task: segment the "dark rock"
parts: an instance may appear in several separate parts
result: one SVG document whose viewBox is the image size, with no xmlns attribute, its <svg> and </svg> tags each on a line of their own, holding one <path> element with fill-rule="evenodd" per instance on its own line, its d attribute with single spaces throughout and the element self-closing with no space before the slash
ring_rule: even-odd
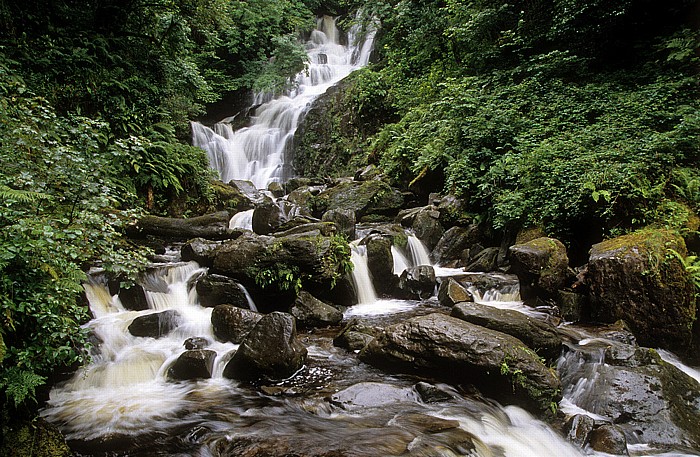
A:
<svg viewBox="0 0 700 457">
<path fill-rule="evenodd" d="M 181 354 L 175 362 L 168 370 L 168 377 L 173 380 L 183 380 L 206 379 L 211 378 L 213 366 L 216 355 L 216 351 L 201 349 L 188 350 Z"/>
<path fill-rule="evenodd" d="M 183 261 L 195 261 L 204 267 L 211 267 L 212 265 L 216 250 L 220 247 L 220 243 L 216 241 L 207 240 L 203 238 L 196 238 L 186 242 L 181 249 L 181 257 Z"/>
<path fill-rule="evenodd" d="M 121 288 L 118 294 L 120 301 L 126 310 L 141 311 L 149 309 L 148 301 L 147 301 L 144 288 L 141 285 L 135 284 L 127 288 Z"/>
<path fill-rule="evenodd" d="M 587 415 L 577 414 L 569 419 L 565 425 L 566 435 L 569 441 L 582 449 L 587 443 L 589 434 L 593 430 L 595 423 L 594 419 Z"/>
<path fill-rule="evenodd" d="M 378 179 L 382 177 L 382 171 L 374 165 L 370 164 L 363 168 L 356 171 L 354 178 L 357 181 L 366 181 L 371 180 Z"/>
<path fill-rule="evenodd" d="M 319 190 L 316 188 L 305 187 L 301 187 L 291 192 L 287 197 L 287 201 L 294 204 L 299 207 L 304 209 L 304 212 L 309 212 L 307 213 L 312 214 L 313 210 L 314 196 L 318 194 Z"/>
<path fill-rule="evenodd" d="M 127 228 L 127 234 L 132 237 L 141 237 L 149 235 L 161 238 L 176 240 L 187 240 L 193 238 L 203 238 L 211 240 L 222 240 L 236 238 L 241 232 L 229 229 L 230 214 L 226 211 L 219 212 L 187 219 L 162 217 L 149 215 L 140 219 L 136 225 Z"/>
<path fill-rule="evenodd" d="M 158 338 L 167 334 L 175 328 L 180 325 L 182 319 L 180 314 L 175 310 L 167 310 L 165 311 L 136 317 L 129 326 L 128 329 L 133 336 Z"/>
<path fill-rule="evenodd" d="M 477 243 L 480 237 L 479 231 L 477 225 L 470 225 L 468 228 L 456 226 L 449 229 L 444 233 L 435 246 L 431 254 L 432 259 L 436 264 L 446 266 L 450 263 L 458 261 L 461 257 L 462 252 Z"/>
<path fill-rule="evenodd" d="M 275 197 L 281 197 L 285 195 L 285 191 L 281 184 L 280 183 L 275 181 L 270 183 L 267 190 Z"/>
<path fill-rule="evenodd" d="M 215 307 L 212 312 L 211 318 L 214 334 L 216 338 L 224 342 L 241 343 L 244 339 L 261 319 L 262 315 L 249 310 L 240 308 L 232 305 L 223 304 Z"/>
<path fill-rule="evenodd" d="M 249 308 L 249 303 L 240 283 L 233 279 L 222 275 L 211 274 L 205 276 L 198 281 L 196 285 L 196 289 L 199 297 L 201 306 L 206 307 L 213 307 L 222 304 L 228 304 L 247 309 Z"/>
<path fill-rule="evenodd" d="M 347 323 L 338 335 L 334 338 L 333 342 L 335 346 L 351 350 L 360 350 L 366 346 L 374 337 L 380 333 L 380 330 L 362 323 L 358 319 L 354 318 Z"/>
<path fill-rule="evenodd" d="M 4 457 L 70 457 L 74 455 L 66 442 L 65 438 L 56 426 L 40 418 L 32 421 L 22 421 L 15 418 L 6 425 L 3 431 L 3 439 L 0 448 L 0 454 Z"/>
<path fill-rule="evenodd" d="M 498 262 L 499 248 L 495 247 L 489 247 L 480 251 L 467 263 L 464 266 L 465 271 L 474 272 L 488 272 L 495 271 L 498 267 Z"/>
<path fill-rule="evenodd" d="M 586 280 L 590 288 L 592 318 L 604 322 L 612 322 L 622 319 L 628 324 L 642 345 L 667 348 L 683 353 L 690 347 L 692 336 L 692 327 L 696 317 L 696 299 L 694 286 L 679 259 L 669 254 L 670 248 L 683 256 L 687 253 L 682 238 L 670 231 L 658 230 L 647 230 L 616 238 L 594 245 L 591 250 Z"/>
<path fill-rule="evenodd" d="M 445 231 L 440 222 L 440 214 L 435 207 L 428 206 L 419 210 L 416 214 L 412 224 L 412 227 L 415 234 L 425 245 L 429 252 L 434 249 L 445 232 Z"/>
<path fill-rule="evenodd" d="M 561 398 L 559 380 L 553 371 L 544 365 L 537 356 L 516 338 L 441 314 L 431 314 L 410 319 L 402 323 L 389 326 L 360 352 L 360 359 L 376 367 L 390 371 L 428 376 L 450 382 L 473 384 L 486 395 L 506 403 L 514 403 L 539 412 L 549 411 L 552 404 Z"/>
<path fill-rule="evenodd" d="M 300 327 L 323 327 L 331 325 L 337 325 L 342 321 L 343 315 L 339 310 L 317 299 L 305 291 L 300 291 L 290 312 L 295 318 Z"/>
<path fill-rule="evenodd" d="M 405 201 L 401 192 L 382 181 L 373 180 L 362 182 L 345 182 L 321 192 L 315 199 L 316 209 L 320 214 L 329 210 L 353 210 L 359 220 L 367 214 L 393 215 L 397 213 Z"/>
<path fill-rule="evenodd" d="M 288 220 L 283 207 L 276 203 L 271 201 L 268 201 L 257 206 L 253 212 L 252 225 L 253 232 L 260 235 L 266 235 L 276 231 L 282 224 Z"/>
<path fill-rule="evenodd" d="M 201 337 L 192 337 L 187 339 L 184 343 L 185 348 L 188 350 L 203 349 L 209 346 L 210 342 L 207 338 Z"/>
<path fill-rule="evenodd" d="M 381 294 L 390 294 L 394 292 L 398 283 L 398 279 L 393 272 L 393 256 L 391 250 L 392 240 L 379 234 L 371 234 L 363 239 L 361 243 L 365 245 L 367 250 L 367 263 L 376 291 Z"/>
<path fill-rule="evenodd" d="M 594 451 L 601 452 L 612 455 L 621 455 L 628 456 L 627 443 L 625 435 L 620 428 L 612 424 L 604 424 L 594 429 L 589 436 L 589 444 Z"/>
<path fill-rule="evenodd" d="M 337 228 L 334 223 L 324 222 L 310 222 L 310 219 L 303 218 L 303 222 L 288 228 L 284 227 L 290 225 L 288 223 L 296 221 L 301 222 L 301 218 L 294 218 L 294 219 L 280 227 L 280 229 L 285 228 L 285 230 L 272 234 L 272 236 L 279 238 L 287 237 L 293 235 L 303 234 L 307 236 L 317 236 L 321 235 L 326 236 L 331 236 L 337 234 Z"/>
<path fill-rule="evenodd" d="M 403 387 L 398 387 L 393 385 L 374 382 L 363 382 L 353 385 L 332 395 L 330 402 L 347 410 L 355 410 L 367 408 L 375 408 L 401 402 L 417 402 L 419 398 L 416 392 L 413 388 Z"/>
<path fill-rule="evenodd" d="M 421 265 L 421 266 L 411 267 L 403 271 L 399 280 L 399 289 L 404 296 L 425 299 L 429 298 L 435 293 L 436 278 L 433 266 Z"/>
<path fill-rule="evenodd" d="M 440 222 L 445 227 L 451 227 L 456 225 L 465 226 L 469 224 L 470 220 L 467 214 L 465 201 L 453 195 L 447 195 L 437 199 L 433 199 L 430 203 L 437 207 L 440 214 Z"/>
<path fill-rule="evenodd" d="M 311 178 L 301 177 L 293 177 L 288 180 L 285 185 L 286 192 L 289 194 L 295 190 L 304 187 L 308 187 L 313 184 Z"/>
<path fill-rule="evenodd" d="M 355 231 L 356 219 L 354 211 L 339 209 L 334 209 L 324 213 L 322 217 L 322 221 L 327 222 L 333 222 L 337 227 L 339 233 L 345 235 L 348 240 L 355 240 Z"/>
<path fill-rule="evenodd" d="M 562 341 L 554 326 L 514 310 L 502 309 L 475 303 L 459 303 L 452 308 L 451 316 L 487 328 L 507 334 L 519 339 L 530 348 L 535 350 L 539 355 L 549 360 L 555 360 L 561 355 Z"/>
<path fill-rule="evenodd" d="M 230 180 L 227 185 L 235 187 L 242 197 L 247 200 L 245 205 L 245 209 L 251 209 L 260 204 L 271 201 L 265 194 L 259 191 L 251 181 L 243 180 Z M 239 211 L 243 209 L 242 207 Z"/>
<path fill-rule="evenodd" d="M 443 384 L 438 386 L 425 382 L 418 382 L 414 387 L 416 391 L 420 396 L 421 400 L 426 403 L 431 403 L 447 401 L 460 397 L 460 395 L 453 387 Z"/>
<path fill-rule="evenodd" d="M 275 379 L 287 378 L 296 372 L 304 365 L 308 351 L 296 338 L 296 327 L 294 319 L 291 315 L 279 312 L 274 312 L 264 316 L 246 337 L 224 370 L 224 377 L 243 380 L 254 380 L 262 378 Z"/>
<path fill-rule="evenodd" d="M 520 281 L 521 296 L 525 300 L 537 297 L 554 298 L 557 291 L 564 288 L 568 275 L 568 259 L 565 246 L 557 239 L 542 237 L 523 244 L 517 244 L 510 247 L 509 251 L 512 271 L 517 275 Z"/>
<path fill-rule="evenodd" d="M 458 303 L 465 302 L 469 302 L 473 301 L 473 296 L 467 289 L 458 282 L 452 278 L 446 278 L 441 283 L 438 290 L 438 300 L 440 304 L 447 307 L 451 307 Z"/>
<path fill-rule="evenodd" d="M 562 318 L 566 321 L 571 322 L 577 322 L 583 320 L 587 320 L 590 316 L 589 304 L 587 295 L 580 294 L 567 291 L 561 290 L 557 292 L 556 303 L 559 307 Z"/>
</svg>

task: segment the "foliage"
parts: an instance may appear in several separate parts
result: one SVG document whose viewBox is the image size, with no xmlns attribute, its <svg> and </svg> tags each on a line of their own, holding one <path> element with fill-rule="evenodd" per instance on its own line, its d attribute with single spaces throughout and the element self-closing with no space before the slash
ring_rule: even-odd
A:
<svg viewBox="0 0 700 457">
<path fill-rule="evenodd" d="M 322 260 L 325 271 L 330 271 L 331 284 L 331 288 L 334 288 L 338 279 L 342 278 L 353 270 L 354 266 L 351 260 L 351 249 L 347 239 L 342 235 L 335 234 L 329 237 L 330 246 Z"/>
<path fill-rule="evenodd" d="M 680 261 L 688 275 L 691 281 L 695 287 L 696 292 L 696 296 L 700 297 L 700 256 L 694 255 L 690 255 L 685 257 L 680 254 L 675 250 L 669 249 L 669 253 Z"/>
<path fill-rule="evenodd" d="M 251 267 L 251 272 L 257 285 L 263 289 L 275 288 L 280 291 L 289 291 L 294 290 L 295 294 L 301 290 L 302 284 L 302 279 L 297 265 L 289 265 L 282 263 L 277 263 L 266 268 Z"/>
</svg>

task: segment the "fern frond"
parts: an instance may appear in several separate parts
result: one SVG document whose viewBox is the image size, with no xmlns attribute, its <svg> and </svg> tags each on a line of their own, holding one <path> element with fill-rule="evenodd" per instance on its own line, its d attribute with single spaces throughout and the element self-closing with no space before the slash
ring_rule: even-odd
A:
<svg viewBox="0 0 700 457">
<path fill-rule="evenodd" d="M 14 200 L 21 203 L 33 203 L 39 201 L 43 199 L 51 199 L 50 195 L 38 192 L 26 191 L 13 189 L 4 185 L 0 185 L 0 200 Z"/>
</svg>

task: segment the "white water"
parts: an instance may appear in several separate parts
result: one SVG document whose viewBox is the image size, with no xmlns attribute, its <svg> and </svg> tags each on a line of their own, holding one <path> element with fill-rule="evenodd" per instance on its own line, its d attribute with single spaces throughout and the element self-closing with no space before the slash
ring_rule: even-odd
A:
<svg viewBox="0 0 700 457">
<path fill-rule="evenodd" d="M 230 219 L 229 224 L 229 229 L 238 228 L 246 229 L 252 231 L 252 223 L 254 210 L 252 209 L 237 213 Z"/>
<path fill-rule="evenodd" d="M 408 246 L 411 258 L 412 266 L 432 265 L 429 254 L 424 244 L 413 234 L 409 234 L 407 238 L 408 238 Z"/>
<path fill-rule="evenodd" d="M 333 18 L 325 16 L 318 20 L 317 29 L 312 32 L 310 39 L 305 45 L 309 59 L 308 69 L 298 74 L 295 80 L 296 88 L 289 93 L 264 103 L 256 109 L 250 126 L 234 132 L 230 124 L 218 123 L 211 129 L 198 123 L 192 123 L 193 144 L 204 149 L 207 153 L 211 167 L 217 171 L 222 181 L 227 182 L 233 179 L 249 179 L 257 188 L 266 188 L 270 182 L 284 182 L 290 176 L 288 154 L 292 139 L 300 121 L 315 99 L 354 70 L 367 64 L 374 39 L 374 32 L 366 33 L 364 42 L 358 43 L 356 27 L 348 32 L 349 46 L 340 45 L 340 33 Z M 255 99 L 269 98 L 259 95 Z"/>
<path fill-rule="evenodd" d="M 659 355 L 664 361 L 673 365 L 700 383 L 700 369 L 688 366 L 681 362 L 679 358 L 674 354 L 669 351 L 662 349 L 658 349 L 657 351 Z"/>
<path fill-rule="evenodd" d="M 392 245 L 391 250 L 393 261 L 393 274 L 399 275 L 410 266 L 410 262 L 404 254 L 396 246 Z"/>
<path fill-rule="evenodd" d="M 353 283 L 358 300 L 358 304 L 368 304 L 377 302 L 378 298 L 368 269 L 366 247 L 358 244 L 355 242 L 351 244 L 351 261 L 353 265 L 353 269 L 351 275 Z"/>
</svg>

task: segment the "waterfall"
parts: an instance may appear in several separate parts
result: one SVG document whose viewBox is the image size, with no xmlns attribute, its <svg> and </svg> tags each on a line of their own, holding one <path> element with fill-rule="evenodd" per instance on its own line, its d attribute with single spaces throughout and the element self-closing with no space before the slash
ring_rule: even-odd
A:
<svg viewBox="0 0 700 457">
<path fill-rule="evenodd" d="M 229 224 L 229 228 L 240 228 L 250 230 L 252 231 L 252 223 L 254 210 L 252 209 L 237 213 L 230 219 Z"/>
<path fill-rule="evenodd" d="M 410 266 L 410 262 L 407 258 L 396 246 L 392 245 L 391 250 L 393 261 L 393 270 L 392 270 L 394 274 L 399 275 Z"/>
<path fill-rule="evenodd" d="M 305 45 L 309 59 L 308 68 L 297 75 L 294 81 L 295 88 L 286 94 L 262 103 L 256 110 L 249 127 L 234 131 L 229 123 L 218 123 L 210 129 L 196 122 L 192 123 L 193 144 L 205 150 L 211 167 L 217 171 L 222 181 L 227 182 L 233 179 L 251 180 L 257 188 L 266 188 L 270 182 L 283 182 L 291 176 L 288 153 L 291 147 L 293 136 L 301 120 L 313 101 L 330 87 L 348 75 L 354 70 L 367 64 L 375 35 L 374 31 L 369 31 L 362 42 L 358 41 L 359 29 L 356 25 L 348 33 L 348 46 L 340 45 L 340 33 L 333 18 L 324 15 L 317 21 L 317 29 L 312 32 L 309 40 Z M 257 102 L 271 98 L 259 93 L 255 98 Z"/>
<path fill-rule="evenodd" d="M 351 273 L 353 283 L 357 296 L 359 304 L 366 304 L 375 302 L 378 300 L 369 272 L 367 261 L 367 256 L 366 247 L 353 243 L 351 246 L 351 261 L 354 267 Z"/>
<path fill-rule="evenodd" d="M 242 284 L 238 283 L 239 288 L 243 293 L 247 301 L 248 305 L 248 306 L 251 311 L 258 312 L 257 306 L 255 305 L 254 301 L 248 291 Z"/>
<path fill-rule="evenodd" d="M 684 364 L 681 361 L 677 356 L 669 351 L 662 349 L 657 349 L 659 356 L 666 362 L 673 365 L 680 370 L 700 383 L 700 369 L 691 367 Z"/>
<path fill-rule="evenodd" d="M 410 253 L 413 266 L 428 265 L 432 265 L 429 254 L 424 244 L 413 234 L 408 234 L 408 245 Z"/>
</svg>

